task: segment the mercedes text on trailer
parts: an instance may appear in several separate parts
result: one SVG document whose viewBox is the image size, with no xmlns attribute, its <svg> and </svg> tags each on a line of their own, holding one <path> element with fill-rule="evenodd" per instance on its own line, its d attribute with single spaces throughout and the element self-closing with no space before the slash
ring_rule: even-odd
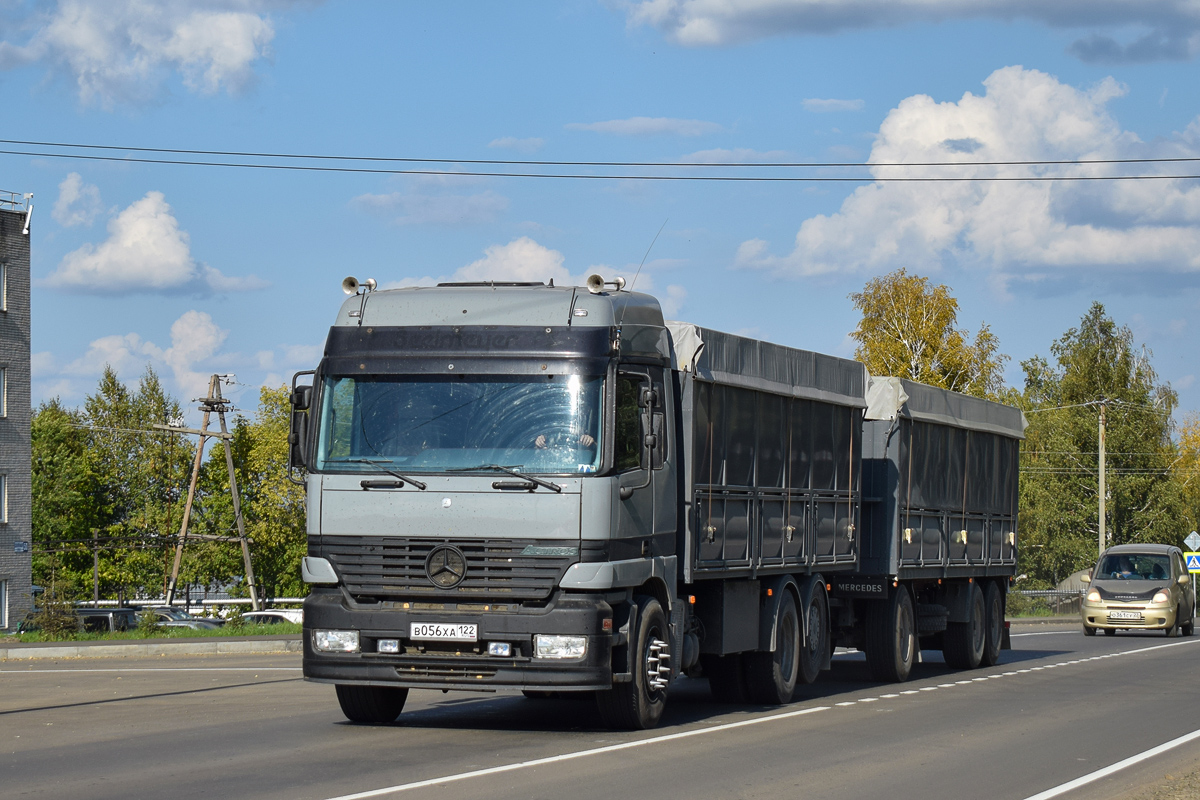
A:
<svg viewBox="0 0 1200 800">
<path fill-rule="evenodd" d="M 401 711 L 409 688 L 594 693 L 604 722 L 614 727 L 652 728 L 662 715 L 669 684 L 682 673 L 707 676 L 716 697 L 778 705 L 828 667 L 834 645 L 860 647 L 877 679 L 906 680 L 921 646 L 942 648 L 948 662 L 963 669 L 996 662 L 1002 642 L 1004 602 L 1016 559 L 1017 452 L 1025 421 L 1016 409 L 896 379 L 872 378 L 855 362 L 664 320 L 656 299 L 593 276 L 586 287 L 488 283 L 376 291 L 351 279 L 318 368 L 293 380 L 292 465 L 307 488 L 308 552 L 301 571 L 313 589 L 304 606 L 304 675 L 334 685 L 345 716 L 359 722 L 391 722 Z"/>
</svg>

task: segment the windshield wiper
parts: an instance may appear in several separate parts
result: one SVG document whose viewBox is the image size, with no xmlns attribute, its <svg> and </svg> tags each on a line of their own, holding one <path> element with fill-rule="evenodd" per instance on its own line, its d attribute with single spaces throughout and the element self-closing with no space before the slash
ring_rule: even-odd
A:
<svg viewBox="0 0 1200 800">
<path fill-rule="evenodd" d="M 330 459 L 335 463 L 355 463 L 372 465 L 376 467 L 381 471 L 391 475 L 399 480 L 403 483 L 408 483 L 420 490 L 426 490 L 427 484 L 404 475 L 403 475 L 385 466 L 381 463 L 386 459 L 350 458 L 343 459 Z"/>
<path fill-rule="evenodd" d="M 520 471 L 516 468 L 494 464 L 485 464 L 472 467 L 449 468 L 446 472 L 466 472 L 491 470 L 504 472 L 548 489 L 558 493 L 562 493 L 562 486 L 555 483 Z"/>
</svg>

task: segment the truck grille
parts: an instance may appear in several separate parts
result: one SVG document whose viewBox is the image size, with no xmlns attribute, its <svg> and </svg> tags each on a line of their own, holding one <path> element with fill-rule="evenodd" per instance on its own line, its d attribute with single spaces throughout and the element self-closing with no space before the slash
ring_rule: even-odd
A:
<svg viewBox="0 0 1200 800">
<path fill-rule="evenodd" d="M 335 566 L 349 592 L 357 597 L 410 597 L 453 600 L 472 598 L 521 601 L 547 599 L 568 567 L 579 560 L 577 547 L 547 547 L 545 542 L 515 539 L 479 539 L 461 540 L 326 536 L 321 539 L 321 551 Z M 441 545 L 454 545 L 466 558 L 466 575 L 460 584 L 451 588 L 436 587 L 426 574 L 426 561 L 431 551 Z M 542 551 L 529 555 L 526 549 Z"/>
</svg>

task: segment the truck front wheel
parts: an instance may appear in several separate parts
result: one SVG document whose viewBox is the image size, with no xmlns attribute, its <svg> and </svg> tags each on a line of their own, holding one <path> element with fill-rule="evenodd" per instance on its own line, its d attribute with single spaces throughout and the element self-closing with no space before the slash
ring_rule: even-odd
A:
<svg viewBox="0 0 1200 800">
<path fill-rule="evenodd" d="M 887 601 L 871 601 L 867 609 L 866 626 L 866 656 L 869 669 L 873 679 L 886 682 L 902 682 L 908 679 L 915 659 L 918 646 L 916 632 L 915 616 L 911 597 L 906 587 L 900 585 Z"/>
<path fill-rule="evenodd" d="M 633 655 L 631 667 L 632 673 L 630 682 L 617 684 L 610 689 L 596 693 L 597 705 L 603 722 L 612 729 L 650 729 L 657 725 L 665 708 L 667 686 L 672 673 L 670 646 L 670 634 L 665 614 L 658 600 L 647 596 L 639 596 L 634 599 L 638 610 L 636 631 L 631 631 L 630 651 Z"/>
<path fill-rule="evenodd" d="M 368 724 L 387 724 L 392 722 L 400 715 L 408 695 L 408 688 L 349 685 L 335 685 L 336 693 L 343 714 L 352 722 Z"/>
</svg>

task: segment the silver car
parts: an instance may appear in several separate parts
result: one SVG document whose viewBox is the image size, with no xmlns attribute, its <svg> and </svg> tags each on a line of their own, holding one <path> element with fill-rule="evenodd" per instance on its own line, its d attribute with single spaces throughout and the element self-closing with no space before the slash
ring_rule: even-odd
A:
<svg viewBox="0 0 1200 800">
<path fill-rule="evenodd" d="M 1181 549 L 1173 546 L 1156 544 L 1127 544 L 1110 547 L 1101 555 L 1096 567 L 1082 579 L 1090 584 L 1082 604 L 1082 621 L 1085 635 L 1094 635 L 1100 629 L 1107 635 L 1114 635 L 1117 630 L 1164 630 L 1169 637 L 1177 632 L 1189 637 L 1194 630 L 1195 601 Z"/>
</svg>

